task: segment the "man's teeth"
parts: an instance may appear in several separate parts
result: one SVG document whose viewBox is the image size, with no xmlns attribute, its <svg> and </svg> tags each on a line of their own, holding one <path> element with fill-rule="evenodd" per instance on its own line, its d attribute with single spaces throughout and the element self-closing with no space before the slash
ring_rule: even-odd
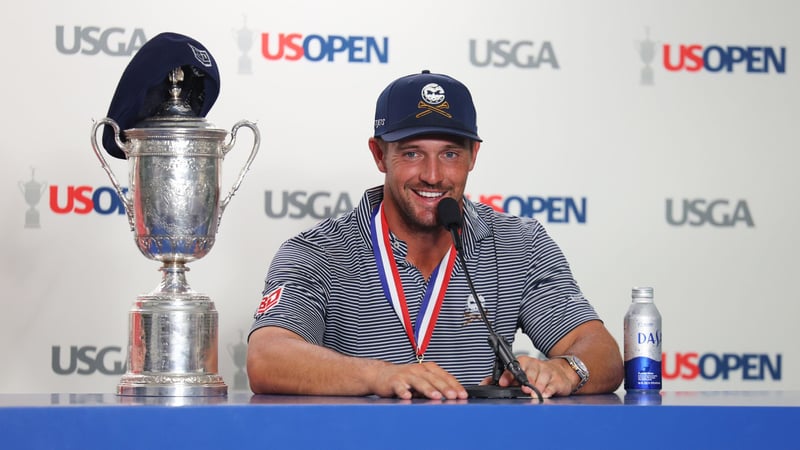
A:
<svg viewBox="0 0 800 450">
<path fill-rule="evenodd" d="M 424 192 L 418 191 L 418 194 L 421 196 L 429 198 L 437 198 L 443 195 L 443 193 L 428 192 Z"/>
</svg>

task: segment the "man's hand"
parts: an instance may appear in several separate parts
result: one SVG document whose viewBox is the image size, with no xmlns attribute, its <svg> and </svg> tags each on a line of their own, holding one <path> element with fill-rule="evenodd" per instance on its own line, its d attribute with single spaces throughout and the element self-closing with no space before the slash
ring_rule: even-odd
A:
<svg viewBox="0 0 800 450">
<path fill-rule="evenodd" d="M 355 396 L 372 395 L 410 399 L 414 397 L 455 400 L 468 398 L 468 394 L 455 377 L 433 362 L 413 363 L 400 365 L 374 359 L 346 356 L 332 350 L 306 341 L 294 332 L 278 327 L 262 327 L 251 334 L 248 347 L 248 374 L 253 392 L 259 394 L 324 395 L 351 395 Z"/>
<path fill-rule="evenodd" d="M 567 362 L 561 359 L 549 360 L 542 360 L 526 356 L 519 356 L 518 360 L 521 367 L 525 372 L 530 383 L 541 393 L 543 398 L 549 398 L 555 396 L 569 396 L 580 380 L 578 376 L 569 366 Z M 509 371 L 504 371 L 498 382 L 501 387 L 514 386 L 520 385 Z M 526 386 L 522 386 L 522 391 L 535 397 L 533 390 Z M 488 384 L 492 382 L 492 377 L 487 377 L 481 384 Z"/>
<path fill-rule="evenodd" d="M 522 356 L 518 359 L 522 368 L 526 373 L 530 383 L 538 389 L 544 398 L 570 395 L 580 382 L 580 378 L 564 358 L 554 358 L 558 355 L 577 355 L 587 366 L 591 374 L 590 379 L 580 390 L 581 394 L 611 393 L 619 387 L 624 377 L 624 367 L 618 345 L 600 320 L 593 320 L 584 323 L 573 329 L 550 349 L 548 356 L 555 359 L 543 360 Z M 509 372 L 504 372 L 498 382 L 502 387 L 518 384 Z M 523 385 L 522 390 L 527 393 L 533 392 Z M 491 383 L 491 376 L 484 380 L 485 384 Z"/>
<path fill-rule="evenodd" d="M 468 395 L 466 391 L 456 378 L 447 372 L 435 363 L 430 362 L 399 365 L 387 363 L 377 369 L 371 391 L 382 397 L 397 397 L 403 399 L 410 399 L 414 397 L 422 397 L 432 399 L 446 399 L 450 400 L 467 399 Z"/>
</svg>

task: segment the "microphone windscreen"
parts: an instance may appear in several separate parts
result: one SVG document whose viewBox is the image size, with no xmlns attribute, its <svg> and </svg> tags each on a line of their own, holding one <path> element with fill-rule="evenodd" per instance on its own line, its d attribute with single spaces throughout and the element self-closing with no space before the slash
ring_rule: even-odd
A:
<svg viewBox="0 0 800 450">
<path fill-rule="evenodd" d="M 448 230 L 461 228 L 462 224 L 462 218 L 459 206 L 456 200 L 449 197 L 444 198 L 438 203 L 437 208 L 438 218 L 441 225 Z"/>
</svg>

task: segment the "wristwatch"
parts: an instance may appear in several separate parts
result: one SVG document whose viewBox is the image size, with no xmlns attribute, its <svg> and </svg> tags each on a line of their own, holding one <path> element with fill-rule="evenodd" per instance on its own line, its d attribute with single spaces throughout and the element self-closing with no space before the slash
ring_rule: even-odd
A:
<svg viewBox="0 0 800 450">
<path fill-rule="evenodd" d="M 571 355 L 565 355 L 561 356 L 555 356 L 552 358 L 560 358 L 565 359 L 580 378 L 580 381 L 577 386 L 573 389 L 572 393 L 575 393 L 589 381 L 589 371 L 585 364 L 577 356 Z"/>
</svg>

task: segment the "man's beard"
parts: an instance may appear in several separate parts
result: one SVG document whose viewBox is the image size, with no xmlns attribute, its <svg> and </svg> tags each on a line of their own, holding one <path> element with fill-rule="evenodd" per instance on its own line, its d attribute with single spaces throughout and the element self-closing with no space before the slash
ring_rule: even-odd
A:
<svg viewBox="0 0 800 450">
<path fill-rule="evenodd" d="M 403 207 L 399 208 L 399 212 L 401 217 L 410 231 L 422 233 L 429 233 L 439 231 L 440 226 L 434 214 L 432 221 L 424 221 L 415 215 L 413 209 L 409 206 L 410 202 L 408 202 L 404 202 Z"/>
</svg>

